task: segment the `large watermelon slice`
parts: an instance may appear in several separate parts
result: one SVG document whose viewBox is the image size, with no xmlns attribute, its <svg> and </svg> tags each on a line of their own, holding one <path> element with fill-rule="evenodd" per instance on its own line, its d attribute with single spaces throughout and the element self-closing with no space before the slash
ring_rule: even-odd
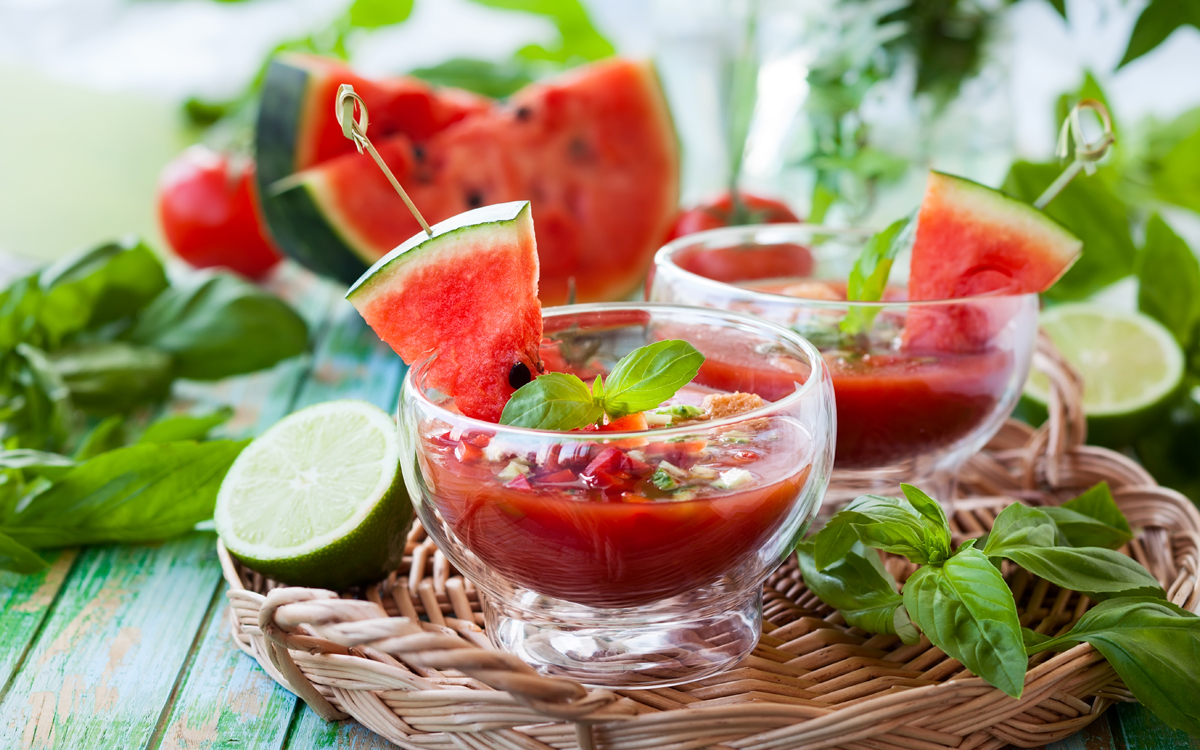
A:
<svg viewBox="0 0 1200 750">
<path fill-rule="evenodd" d="M 910 300 L 947 300 L 978 296 L 1001 297 L 1046 291 L 1064 274 L 1080 255 L 1082 242 L 1042 212 L 1025 203 L 975 182 L 933 171 L 919 212 L 907 294 Z M 972 352 L 986 348 L 991 337 L 1014 315 L 1018 305 L 999 298 L 994 301 L 911 308 L 907 318 L 904 342 L 906 349 L 939 352 Z"/>
<path fill-rule="evenodd" d="M 542 301 L 550 305 L 567 301 L 569 278 L 575 278 L 576 298 L 582 302 L 618 298 L 635 290 L 672 223 L 678 198 L 678 153 L 674 131 L 657 76 L 649 65 L 616 59 L 573 70 L 553 81 L 534 84 L 485 112 L 467 115 L 422 142 L 406 131 L 385 138 L 377 134 L 373 108 L 368 134 L 427 219 L 433 223 L 485 204 L 530 199 L 536 212 Z M 311 267 L 350 281 L 366 266 L 420 229 L 371 160 L 351 153 L 299 172 L 263 191 L 276 210 L 267 212 L 272 230 L 283 249 Z"/>
<path fill-rule="evenodd" d="M 938 300 L 974 296 L 988 293 L 1015 294 L 1044 292 L 1062 276 L 1081 254 L 1082 242 L 1044 213 L 1023 202 L 969 180 L 937 172 L 931 172 L 919 214 L 908 287 L 909 298 L 916 300 Z"/>
<path fill-rule="evenodd" d="M 526 376 L 542 371 L 538 350 L 542 335 L 541 309 L 537 298 L 539 267 L 530 204 L 524 201 L 489 206 L 462 213 L 432 227 L 432 238 L 420 232 L 376 262 L 348 292 L 347 297 L 375 332 L 409 364 L 434 356 L 426 371 L 426 385 L 454 397 L 458 409 L 466 416 L 497 422 L 514 389 L 509 378 L 517 365 L 524 365 Z"/>
</svg>

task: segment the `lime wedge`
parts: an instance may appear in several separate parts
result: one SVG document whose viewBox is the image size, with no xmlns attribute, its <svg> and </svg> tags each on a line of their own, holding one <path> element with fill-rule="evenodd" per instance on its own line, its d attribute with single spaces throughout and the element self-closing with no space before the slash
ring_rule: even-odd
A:
<svg viewBox="0 0 1200 750">
<path fill-rule="evenodd" d="M 353 585 L 378 581 L 400 565 L 413 512 L 399 469 L 400 443 L 394 422 L 385 412 L 367 402 L 345 400 L 322 403 L 291 414 L 263 433 L 238 456 L 223 481 L 216 501 L 215 526 L 230 553 L 252 569 L 284 583 L 341 590 Z"/>
<path fill-rule="evenodd" d="M 1084 409 L 1088 419 L 1089 442 L 1112 446 L 1126 445 L 1143 432 L 1166 410 L 1182 382 L 1185 370 L 1184 354 L 1171 333 L 1155 320 L 1145 315 L 1082 303 L 1055 306 L 1041 313 L 1041 325 L 1071 364 L 1078 369 L 1084 380 Z M 1049 395 L 1049 381 L 1043 374 L 1033 372 L 1024 389 L 1025 416 L 1044 419 Z"/>
</svg>

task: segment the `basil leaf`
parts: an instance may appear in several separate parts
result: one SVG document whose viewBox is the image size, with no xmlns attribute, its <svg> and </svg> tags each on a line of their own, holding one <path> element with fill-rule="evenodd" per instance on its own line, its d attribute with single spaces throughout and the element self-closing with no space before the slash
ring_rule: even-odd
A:
<svg viewBox="0 0 1200 750">
<path fill-rule="evenodd" d="M 89 344 L 62 349 L 49 355 L 51 365 L 70 391 L 71 401 L 82 409 L 98 414 L 110 414 L 127 412 L 138 405 L 165 400 L 169 394 L 172 380 L 172 357 L 155 349 L 119 341 Z"/>
<path fill-rule="evenodd" d="M 1034 508 L 1014 502 L 998 514 L 987 537 L 983 552 L 990 557 L 998 556 L 1001 548 L 1025 545 L 1033 547 L 1052 547 L 1056 545 L 1059 535 L 1058 529 L 1053 520 L 1042 508 Z"/>
<path fill-rule="evenodd" d="M 902 555 L 919 564 L 931 563 L 930 551 L 934 553 L 932 561 L 939 563 L 946 558 L 939 556 L 940 545 L 935 541 L 932 550 L 927 540 L 926 521 L 907 500 L 873 495 L 864 495 L 856 499 L 836 514 L 815 537 L 815 561 L 819 570 L 823 570 L 846 554 L 856 540 L 881 550 Z"/>
<path fill-rule="evenodd" d="M 500 424 L 546 430 L 572 430 L 598 421 L 603 413 L 600 406 L 596 404 L 587 385 L 575 375 L 557 372 L 550 372 L 540 376 L 518 389 L 510 398 L 502 412 Z"/>
<path fill-rule="evenodd" d="M 47 567 L 48 563 L 39 556 L 31 549 L 21 544 L 5 534 L 0 533 L 0 569 L 10 570 L 23 574 L 29 574 L 37 572 Z"/>
<path fill-rule="evenodd" d="M 796 552 L 803 579 L 807 587 L 824 602 L 840 611 L 848 624 L 873 633 L 897 634 L 907 645 L 920 641 L 920 633 L 912 623 L 897 588 L 895 579 L 884 568 L 877 552 L 857 542 L 839 561 L 822 571 L 817 569 L 814 557 L 814 543 L 810 541 L 797 545 Z"/>
<path fill-rule="evenodd" d="M 234 415 L 233 408 L 223 407 L 206 415 L 196 416 L 184 414 L 168 415 L 160 418 L 147 427 L 140 437 L 137 443 L 166 443 L 187 440 L 203 440 L 207 438 L 212 429 L 228 421 Z"/>
<path fill-rule="evenodd" d="M 0 532 L 32 549 L 99 543 L 156 541 L 191 530 L 195 524 L 211 518 L 218 488 L 230 465 L 248 442 L 221 441 L 134 445 L 103 453 L 72 469 L 30 501 L 0 528 Z"/>
<path fill-rule="evenodd" d="M 1010 560 L 1028 571 L 1061 587 L 1082 593 L 1096 600 L 1127 596 L 1139 596 L 1165 598 L 1165 593 L 1155 578 L 1134 560 L 1113 550 L 1096 547 L 1037 547 L 1025 545 L 1001 546 L 986 552 L 989 556 L 1001 557 Z"/>
<path fill-rule="evenodd" d="M 1200 319 L 1200 263 L 1187 244 L 1156 214 L 1150 217 L 1146 227 L 1145 243 L 1137 258 L 1138 296 L 1138 309 L 1162 323 L 1172 333 L 1185 352 L 1191 349 Z"/>
<path fill-rule="evenodd" d="M 1051 637 L 1037 632 L 1027 627 L 1022 627 L 1022 637 L 1028 653 L 1032 653 L 1036 647 L 1051 639 Z"/>
<path fill-rule="evenodd" d="M 1101 482 L 1078 497 L 1060 506 L 1048 506 L 1041 509 L 1053 520 L 1064 537 L 1073 547 L 1100 547 L 1116 549 L 1132 540 L 1132 530 L 1116 503 L 1106 482 Z"/>
<path fill-rule="evenodd" d="M 22 414 L 23 427 L 29 431 L 27 440 L 21 441 L 24 447 L 58 448 L 66 442 L 77 422 L 76 413 L 71 402 L 69 390 L 48 359 L 44 351 L 24 343 L 16 344 L 15 351 L 24 364 L 17 376 L 17 384 L 22 392 L 23 403 Z"/>
<path fill-rule="evenodd" d="M 142 311 L 128 337 L 132 343 L 157 349 L 173 356 L 175 376 L 200 380 L 213 380 L 262 369 L 305 351 L 308 344 L 307 327 L 303 319 L 282 300 L 228 273 L 193 279 L 168 289 Z"/>
<path fill-rule="evenodd" d="M 1166 126 L 1161 133 L 1163 147 L 1170 143 L 1161 157 L 1147 166 L 1152 181 L 1154 196 L 1165 202 L 1200 212 L 1200 182 L 1197 178 L 1196 164 L 1200 163 L 1200 130 L 1197 126 L 1197 120 L 1200 116 L 1200 107 L 1184 113 Z"/>
<path fill-rule="evenodd" d="M 121 447 L 125 444 L 125 416 L 117 414 L 107 417 L 99 422 L 84 436 L 75 452 L 74 457 L 75 461 L 85 461 L 101 453 Z"/>
<path fill-rule="evenodd" d="M 604 387 L 603 409 L 609 416 L 616 418 L 657 407 L 694 379 L 705 359 L 691 344 L 680 340 L 666 340 L 635 349 L 620 360 L 610 373 Z"/>
<path fill-rule="evenodd" d="M 0 451 L 0 468 L 7 469 L 19 469 L 33 475 L 45 477 L 52 480 L 61 476 L 76 465 L 75 461 L 65 456 L 56 453 L 25 449 Z"/>
<path fill-rule="evenodd" d="M 1068 643 L 1087 642 L 1097 649 L 1112 666 L 1137 699 L 1165 723 L 1190 734 L 1200 736 L 1200 677 L 1200 618 L 1169 602 L 1152 598 L 1123 598 L 1102 602 L 1084 614 L 1071 631 L 1061 636 L 1041 641 L 1029 647 L 1029 653 L 1052 649 Z"/>
<path fill-rule="evenodd" d="M 1131 235 L 1129 210 L 1103 179 L 1081 176 L 1071 181 L 1043 211 L 1084 242 L 1082 256 L 1046 294 L 1050 298 L 1061 300 L 1081 299 L 1109 284 L 1132 273 L 1137 250 Z M 1059 163 L 1038 164 L 1020 161 L 1013 164 L 1003 186 L 1004 192 L 1031 204 L 1063 171 Z"/>
<path fill-rule="evenodd" d="M 952 538 L 948 520 L 940 504 L 919 488 L 909 484 L 902 484 L 901 488 L 906 498 L 921 517 L 925 532 L 926 554 L 934 564 L 949 557 L 952 549 Z"/>
<path fill-rule="evenodd" d="M 926 566 L 917 570 L 905 584 L 903 594 L 904 604 L 913 620 L 933 643 L 976 675 L 1013 697 L 1021 696 L 1028 662 L 1016 606 L 1012 594 L 1000 573 L 982 552 L 966 545 L 940 567 Z"/>
<path fill-rule="evenodd" d="M 38 278 L 45 295 L 39 317 L 41 323 L 56 341 L 65 335 L 109 323 L 132 315 L 144 307 L 169 286 L 161 262 L 146 245 L 136 240 L 124 240 L 103 245 L 62 259 L 43 270 Z"/>
<path fill-rule="evenodd" d="M 561 41 L 551 49 L 539 44 L 529 44 L 517 51 L 518 56 L 525 59 L 563 63 L 574 63 L 598 60 L 612 55 L 615 51 L 613 46 L 593 25 L 583 4 L 578 0 L 472 0 L 477 4 L 492 8 L 521 11 L 542 16 L 554 24 L 559 33 Z"/>
<path fill-rule="evenodd" d="M 877 301 L 883 298 L 893 262 L 901 250 L 911 245 L 915 238 L 917 219 L 915 214 L 890 224 L 887 228 L 871 237 L 864 246 L 850 273 L 847 286 L 847 301 Z M 848 313 L 839 325 L 842 332 L 848 335 L 865 334 L 870 328 L 878 311 L 872 308 L 851 305 Z"/>
</svg>

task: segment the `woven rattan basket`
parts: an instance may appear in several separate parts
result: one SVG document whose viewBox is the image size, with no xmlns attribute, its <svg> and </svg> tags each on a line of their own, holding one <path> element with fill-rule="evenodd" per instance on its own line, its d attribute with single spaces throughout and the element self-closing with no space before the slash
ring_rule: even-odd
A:
<svg viewBox="0 0 1200 750">
<path fill-rule="evenodd" d="M 1031 660 L 1022 698 L 1013 699 L 970 674 L 926 640 L 908 647 L 893 636 L 869 634 L 851 627 L 806 590 L 793 559 L 776 571 L 764 586 L 764 632 L 754 653 L 727 673 L 675 688 L 628 691 L 589 690 L 572 681 L 541 676 L 512 656 L 492 649 L 484 633 L 479 593 L 451 567 L 418 525 L 412 532 L 403 567 L 381 584 L 347 594 L 278 585 L 242 567 L 219 547 L 229 592 L 234 640 L 277 680 L 329 721 L 351 717 L 401 747 L 454 750 L 580 748 L 679 750 L 710 747 L 750 750 L 842 748 L 863 750 L 1032 747 L 1061 739 L 1085 727 L 1114 702 L 1133 699 L 1104 658 L 1086 643 L 1059 654 L 1042 653 Z M 1126 550 L 1163 582 L 1172 601 L 1192 611 L 1200 610 L 1200 514 L 1185 497 L 1157 485 L 1140 466 L 1116 452 L 1085 445 L 1079 379 L 1043 339 L 1034 362 L 1053 382 L 1050 422 L 1037 431 L 1011 420 L 993 441 L 965 467 L 949 519 L 959 540 L 985 532 L 998 512 L 1015 498 L 1031 504 L 1056 504 L 1105 479 L 1137 534 Z M 1087 599 L 1016 570 L 1010 574 L 1023 625 L 1051 635 L 1066 631 L 1090 605 Z M 907 561 L 891 558 L 887 564 L 901 580 L 910 572 Z"/>
</svg>

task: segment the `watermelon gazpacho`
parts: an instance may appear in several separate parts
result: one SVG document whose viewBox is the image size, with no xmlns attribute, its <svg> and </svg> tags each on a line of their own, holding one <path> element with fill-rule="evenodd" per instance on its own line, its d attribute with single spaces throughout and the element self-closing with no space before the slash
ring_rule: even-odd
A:
<svg viewBox="0 0 1200 750">
<path fill-rule="evenodd" d="M 369 134 L 383 158 L 428 220 L 434 222 L 489 204 L 528 199 L 536 213 L 541 299 L 548 304 L 565 303 L 573 280 L 577 302 L 619 299 L 638 286 L 675 216 L 679 189 L 679 155 L 673 124 L 656 74 L 651 65 L 616 59 L 577 68 L 557 78 L 533 84 L 504 101 L 480 107 L 478 97 L 459 96 L 412 81 L 370 82 L 342 71 L 333 73 L 305 58 L 282 58 L 273 63 L 264 91 L 258 130 L 259 173 L 271 231 L 285 252 L 318 271 L 352 282 L 365 268 L 420 229 L 375 165 L 356 153 L 332 120 L 335 83 L 350 82 L 370 110 Z"/>
</svg>

